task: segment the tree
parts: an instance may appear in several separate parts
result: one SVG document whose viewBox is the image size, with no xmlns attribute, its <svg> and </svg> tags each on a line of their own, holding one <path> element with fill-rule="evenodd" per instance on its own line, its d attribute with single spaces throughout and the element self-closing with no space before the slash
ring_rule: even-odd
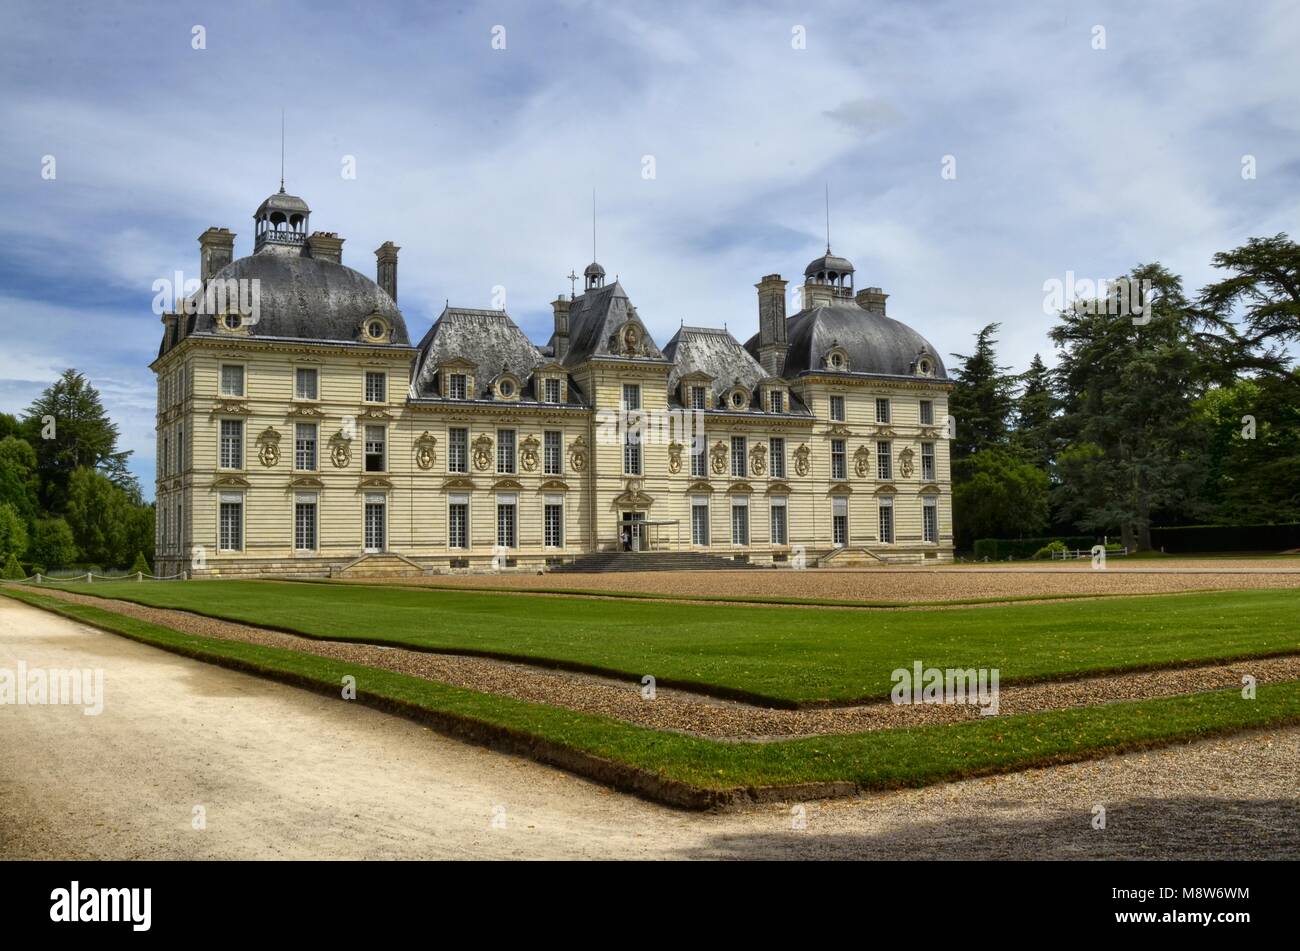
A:
<svg viewBox="0 0 1300 951">
<path fill-rule="evenodd" d="M 1036 352 L 1027 371 L 1019 376 L 1023 388 L 1016 402 L 1013 444 L 1041 469 L 1048 471 L 1054 454 L 1053 423 L 1057 402 L 1053 389 L 1050 371 Z"/>
<path fill-rule="evenodd" d="M 82 468 L 99 470 L 134 499 L 139 497 L 139 485 L 125 466 L 130 453 L 117 448 L 118 428 L 106 415 L 97 390 L 77 371 L 68 369 L 30 405 L 23 418 L 24 435 L 37 454 L 37 469 L 41 482 L 41 503 L 45 510 L 62 514 L 67 504 L 70 479 L 75 469 Z"/>
<path fill-rule="evenodd" d="M 0 572 L 0 578 L 7 580 L 23 580 L 26 576 L 17 558 L 13 553 L 9 553 Z"/>
<path fill-rule="evenodd" d="M 1201 303 L 1225 326 L 1230 313 L 1236 307 L 1244 307 L 1245 334 L 1239 339 L 1250 350 L 1261 349 L 1262 353 L 1257 359 L 1246 359 L 1246 364 L 1279 373 L 1287 361 L 1281 347 L 1300 339 L 1300 246 L 1281 233 L 1270 238 L 1251 238 L 1246 245 L 1213 255 L 1213 266 L 1233 273 L 1203 289 L 1200 296 Z"/>
<path fill-rule="evenodd" d="M 36 456 L 31 444 L 20 438 L 8 436 L 0 438 L 0 503 L 9 503 L 29 526 L 34 521 L 38 511 L 39 495 L 39 481 L 36 471 Z"/>
<path fill-rule="evenodd" d="M 135 560 L 129 570 L 133 573 L 142 573 L 148 575 L 153 573 L 147 560 L 142 552 L 137 552 Z"/>
<path fill-rule="evenodd" d="M 1007 445 L 1008 421 L 1013 408 L 1013 378 L 1005 374 L 1006 367 L 998 366 L 996 358 L 996 334 L 999 324 L 991 323 L 976 334 L 976 348 L 971 356 L 952 354 L 960 363 L 950 373 L 957 385 L 949 397 L 949 412 L 954 417 L 956 431 L 952 446 L 953 459 L 958 459 L 989 448 Z"/>
<path fill-rule="evenodd" d="M 36 522 L 28 552 L 29 561 L 45 570 L 70 566 L 78 560 L 78 551 L 72 531 L 65 520 L 61 518 L 47 518 Z"/>
<path fill-rule="evenodd" d="M 1114 312 L 1103 299 L 1063 311 L 1050 336 L 1062 353 L 1057 371 L 1062 403 L 1059 425 L 1065 442 L 1057 461 L 1060 486 L 1054 498 L 1060 512 L 1084 530 L 1118 530 L 1129 549 L 1149 549 L 1151 523 L 1156 516 L 1185 517 L 1198 513 L 1198 492 L 1205 474 L 1198 444 L 1199 429 L 1192 423 L 1192 402 L 1225 375 L 1225 339 L 1200 331 L 1207 319 L 1184 298 L 1180 279 L 1158 264 L 1139 266 L 1126 279 L 1149 285 L 1144 316 Z"/>
<path fill-rule="evenodd" d="M 131 557 L 127 548 L 128 526 L 132 506 L 125 493 L 104 475 L 91 468 L 79 467 L 72 472 L 69 482 L 66 520 L 72 532 L 83 561 L 107 567 L 125 565 Z"/>
<path fill-rule="evenodd" d="M 1048 523 L 1048 479 L 1046 473 L 1030 462 L 1005 449 L 992 448 L 954 463 L 953 507 L 958 549 L 970 549 L 975 539 L 986 537 L 1021 537 L 1032 536 L 1042 531 Z"/>
<path fill-rule="evenodd" d="M 28 532 L 25 523 L 13 506 L 7 503 L 0 503 L 0 558 L 7 556 L 22 557 L 27 551 L 29 540 Z"/>
</svg>

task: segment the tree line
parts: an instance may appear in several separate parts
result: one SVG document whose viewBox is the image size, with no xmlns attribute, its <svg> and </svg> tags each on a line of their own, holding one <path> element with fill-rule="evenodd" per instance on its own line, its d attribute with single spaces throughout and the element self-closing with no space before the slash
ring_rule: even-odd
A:
<svg viewBox="0 0 1300 951">
<path fill-rule="evenodd" d="M 955 354 L 951 397 L 954 517 L 958 550 L 970 550 L 977 537 L 1022 538 L 1057 533 L 1117 536 L 1131 550 L 1150 549 L 1152 526 L 1200 524 L 1253 525 L 1300 522 L 1300 373 L 1287 349 L 1300 339 L 1300 246 L 1281 233 L 1213 256 L 1212 265 L 1224 275 L 1195 294 L 1186 294 L 1181 278 L 1158 263 L 1140 265 L 1116 281 L 1149 288 L 1140 319 L 1109 306 L 1107 297 L 1076 301 L 1058 312 L 1049 333 L 1058 361 L 1050 369 L 1038 353 L 1019 374 L 998 362 L 998 322 L 980 329 L 970 355 Z"/>
<path fill-rule="evenodd" d="M 154 553 L 154 506 L 142 500 L 140 485 L 127 469 L 128 451 L 118 450 L 119 429 L 106 415 L 98 391 L 78 372 L 69 368 L 35 400 L 20 417 L 0 412 L 0 565 L 4 577 L 22 577 L 31 572 L 70 567 L 149 569 Z"/>
</svg>

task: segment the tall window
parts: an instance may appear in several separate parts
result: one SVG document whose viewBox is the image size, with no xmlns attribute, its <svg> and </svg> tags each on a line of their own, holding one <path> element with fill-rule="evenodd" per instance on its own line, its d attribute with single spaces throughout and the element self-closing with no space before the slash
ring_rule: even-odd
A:
<svg viewBox="0 0 1300 951">
<path fill-rule="evenodd" d="M 368 472 L 384 472 L 386 468 L 386 431 L 383 425 L 366 425 L 365 429 L 364 448 L 364 469 Z"/>
<path fill-rule="evenodd" d="M 709 546 L 709 506 L 708 499 L 703 496 L 691 496 L 691 518 L 692 544 L 702 546 Z"/>
<path fill-rule="evenodd" d="M 893 543 L 894 537 L 893 498 L 883 494 L 879 499 L 879 540 L 883 543 Z"/>
<path fill-rule="evenodd" d="M 544 447 L 543 456 L 544 474 L 551 475 L 558 475 L 562 473 L 562 431 L 547 430 L 544 434 Z"/>
<path fill-rule="evenodd" d="M 624 432 L 624 473 L 628 475 L 642 475 L 641 433 L 628 426 Z M 624 384 L 622 388 L 622 407 L 625 414 L 624 419 L 627 424 L 635 421 L 641 408 L 641 389 L 639 384 Z"/>
<path fill-rule="evenodd" d="M 772 478 L 782 479 L 786 477 L 785 454 L 785 445 L 784 438 L 773 437 L 769 439 L 769 453 Z"/>
<path fill-rule="evenodd" d="M 747 546 L 749 542 L 749 517 L 748 498 L 744 496 L 733 496 L 731 506 L 732 544 Z"/>
<path fill-rule="evenodd" d="M 561 400 L 561 389 L 560 380 L 556 378 L 547 378 L 544 382 L 544 401 L 548 403 L 559 403 Z"/>
<path fill-rule="evenodd" d="M 235 364 L 222 364 L 220 372 L 220 381 L 221 395 L 225 396 L 240 397 L 244 396 L 245 391 L 244 382 L 244 366 Z"/>
<path fill-rule="evenodd" d="M 184 542 L 183 515 L 183 503 L 178 499 L 175 506 L 175 515 L 174 538 L 176 547 L 179 549 Z"/>
<path fill-rule="evenodd" d="M 365 401 L 378 403 L 386 401 L 386 373 L 378 371 L 367 371 L 365 375 Z"/>
<path fill-rule="evenodd" d="M 731 436 L 731 477 L 745 477 L 747 461 L 746 438 L 742 436 Z"/>
<path fill-rule="evenodd" d="M 830 397 L 830 412 L 832 421 L 845 421 L 845 402 L 843 396 L 833 396 Z"/>
<path fill-rule="evenodd" d="M 890 423 L 891 419 L 890 399 L 886 398 L 878 398 L 875 400 L 876 410 L 876 422 L 884 424 Z"/>
<path fill-rule="evenodd" d="M 463 400 L 467 399 L 467 375 L 462 373 L 450 374 L 448 382 L 448 398 L 455 400 Z"/>
<path fill-rule="evenodd" d="M 769 408 L 770 412 L 779 414 L 784 412 L 784 394 L 778 390 L 769 391 Z"/>
<path fill-rule="evenodd" d="M 497 545 L 502 547 L 511 548 L 517 547 L 517 497 L 513 495 L 498 495 L 497 500 Z"/>
<path fill-rule="evenodd" d="M 469 494 L 450 494 L 448 504 L 448 547 L 454 549 L 469 549 Z"/>
<path fill-rule="evenodd" d="M 464 428 L 449 428 L 448 471 L 452 473 L 468 473 L 468 430 Z"/>
<path fill-rule="evenodd" d="M 386 541 L 386 497 L 381 494 L 366 494 L 364 502 L 364 549 L 368 552 L 378 552 L 384 550 Z"/>
<path fill-rule="evenodd" d="M 923 526 L 923 541 L 930 543 L 938 543 L 938 527 L 937 498 L 933 496 L 924 496 L 922 502 Z"/>
<path fill-rule="evenodd" d="M 770 510 L 771 544 L 776 545 L 784 545 L 788 543 L 787 530 L 787 509 L 785 496 L 776 496 L 771 499 Z"/>
<path fill-rule="evenodd" d="M 232 469 L 243 469 L 243 420 L 222 419 L 220 425 L 220 441 L 219 464 L 221 468 Z"/>
<path fill-rule="evenodd" d="M 832 543 L 836 548 L 847 546 L 848 536 L 848 499 L 844 496 L 834 496 L 832 500 Z"/>
<path fill-rule="evenodd" d="M 936 477 L 935 456 L 935 447 L 933 442 L 923 442 L 921 445 L 921 459 L 922 481 L 934 481 Z"/>
<path fill-rule="evenodd" d="M 185 467 L 185 432 L 183 427 L 177 430 L 177 434 L 175 448 L 175 471 L 179 473 L 184 471 Z"/>
<path fill-rule="evenodd" d="M 703 410 L 707 408 L 706 387 L 698 385 L 691 386 L 691 409 Z"/>
<path fill-rule="evenodd" d="M 224 493 L 220 496 L 219 509 L 219 531 L 218 546 L 221 551 L 240 551 L 243 547 L 243 495 L 235 493 Z"/>
<path fill-rule="evenodd" d="M 162 438 L 162 450 L 160 454 L 160 475 L 166 477 L 169 473 L 169 466 L 171 458 L 170 451 L 170 441 L 168 436 L 164 435 Z"/>
<path fill-rule="evenodd" d="M 877 465 L 878 471 L 877 475 L 878 479 L 886 481 L 892 480 L 892 450 L 890 441 L 881 441 L 877 443 Z"/>
<path fill-rule="evenodd" d="M 295 457 L 294 466 L 296 470 L 313 471 L 317 469 L 317 425 L 313 423 L 296 423 L 295 428 Z"/>
<path fill-rule="evenodd" d="M 921 425 L 933 425 L 934 420 L 933 403 L 931 400 L 921 400 L 919 406 L 919 415 Z"/>
<path fill-rule="evenodd" d="M 318 400 L 318 370 L 314 368 L 298 367 L 295 372 L 295 395 L 298 400 Z"/>
<path fill-rule="evenodd" d="M 302 551 L 314 551 L 317 547 L 317 498 L 313 495 L 299 495 L 295 497 L 294 544 L 295 550 Z"/>
<path fill-rule="evenodd" d="M 552 548 L 562 548 L 564 543 L 563 520 L 563 496 L 547 496 L 544 505 L 543 517 L 544 537 L 544 546 Z"/>
<path fill-rule="evenodd" d="M 497 463 L 497 473 L 514 474 L 516 470 L 516 434 L 514 430 L 498 430 Z"/>
<path fill-rule="evenodd" d="M 691 476 L 702 478 L 707 477 L 707 439 L 701 432 L 696 440 L 691 443 L 694 450 L 691 455 Z"/>
<path fill-rule="evenodd" d="M 846 478 L 846 445 L 844 440 L 838 439 L 833 439 L 831 443 L 832 478 L 841 480 Z"/>
</svg>

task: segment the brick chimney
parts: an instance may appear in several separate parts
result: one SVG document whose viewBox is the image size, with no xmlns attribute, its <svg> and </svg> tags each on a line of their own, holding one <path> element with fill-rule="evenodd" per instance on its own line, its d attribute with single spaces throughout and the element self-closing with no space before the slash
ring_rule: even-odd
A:
<svg viewBox="0 0 1300 951">
<path fill-rule="evenodd" d="M 397 301 L 397 268 L 399 247 L 395 245 L 390 241 L 385 241 L 375 252 L 377 260 L 377 283 L 393 300 Z"/>
<path fill-rule="evenodd" d="M 567 355 L 569 344 L 569 322 L 571 301 L 561 294 L 553 301 L 555 349 L 554 358 L 561 361 Z"/>
<path fill-rule="evenodd" d="M 307 238 L 308 255 L 314 259 L 341 264 L 341 256 L 344 239 L 339 238 L 337 233 L 316 231 Z"/>
<path fill-rule="evenodd" d="M 883 292 L 880 287 L 868 287 L 859 292 L 856 296 L 855 300 L 861 307 L 869 312 L 886 316 L 886 301 L 889 295 Z"/>
<path fill-rule="evenodd" d="M 205 282 L 233 261 L 233 246 L 236 235 L 224 228 L 210 227 L 198 237 L 201 251 L 201 280 Z"/>
<path fill-rule="evenodd" d="M 759 329 L 759 362 L 770 376 L 782 376 L 788 347 L 786 328 L 785 288 L 788 282 L 782 279 L 778 273 L 764 276 L 756 286 L 758 293 Z"/>
</svg>

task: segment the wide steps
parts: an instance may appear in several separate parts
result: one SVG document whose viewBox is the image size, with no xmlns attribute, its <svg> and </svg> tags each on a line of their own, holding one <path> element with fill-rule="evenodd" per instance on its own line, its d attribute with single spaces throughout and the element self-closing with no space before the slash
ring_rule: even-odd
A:
<svg viewBox="0 0 1300 951">
<path fill-rule="evenodd" d="M 551 568 L 551 572 L 564 573 L 711 570 L 753 569 L 760 566 L 699 552 L 599 552 L 576 558 L 573 562 Z"/>
</svg>

